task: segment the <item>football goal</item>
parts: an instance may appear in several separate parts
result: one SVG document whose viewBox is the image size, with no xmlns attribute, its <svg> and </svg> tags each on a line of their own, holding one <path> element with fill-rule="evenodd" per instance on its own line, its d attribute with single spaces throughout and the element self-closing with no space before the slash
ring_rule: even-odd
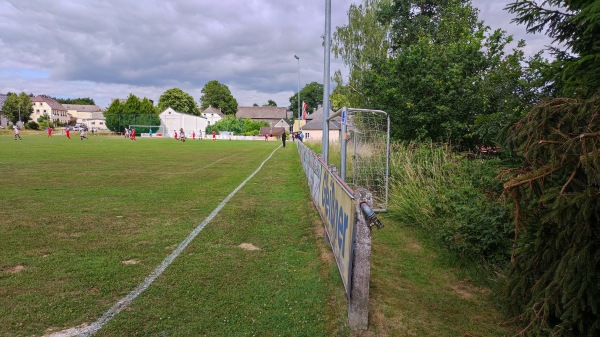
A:
<svg viewBox="0 0 600 337">
<path fill-rule="evenodd" d="M 140 135 L 144 134 L 148 134 L 151 132 L 153 136 L 162 137 L 167 137 L 168 135 L 168 131 L 164 125 L 129 125 L 128 128 L 130 129 L 134 129 L 136 130 L 136 134 Z"/>
</svg>

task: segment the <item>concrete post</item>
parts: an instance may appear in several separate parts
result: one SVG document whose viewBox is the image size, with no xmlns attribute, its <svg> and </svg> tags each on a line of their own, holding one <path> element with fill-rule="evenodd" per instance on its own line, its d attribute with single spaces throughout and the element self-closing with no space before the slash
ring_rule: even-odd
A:
<svg viewBox="0 0 600 337">
<path fill-rule="evenodd" d="M 353 330 L 361 329 L 365 331 L 368 327 L 368 307 L 369 297 L 370 275 L 371 237 L 371 230 L 361 208 L 360 204 L 366 202 L 372 206 L 372 195 L 366 189 L 357 188 L 354 195 L 356 203 L 355 210 L 356 215 L 355 218 L 355 239 L 351 289 L 349 301 L 348 318 L 349 327 Z"/>
</svg>

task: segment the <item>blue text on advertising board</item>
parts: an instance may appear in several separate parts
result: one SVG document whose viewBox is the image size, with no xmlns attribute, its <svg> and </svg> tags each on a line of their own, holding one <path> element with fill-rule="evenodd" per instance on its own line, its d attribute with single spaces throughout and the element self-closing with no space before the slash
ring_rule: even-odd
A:
<svg viewBox="0 0 600 337">
<path fill-rule="evenodd" d="M 329 233 L 335 235 L 331 239 L 332 243 L 337 243 L 338 254 L 341 258 L 345 257 L 346 236 L 346 232 L 348 228 L 349 217 L 335 196 L 335 184 L 333 180 L 329 182 L 329 176 L 325 173 L 323 184 L 324 188 L 322 192 L 321 203 L 325 213 L 325 215 L 329 222 L 334 232 L 335 233 Z"/>
</svg>

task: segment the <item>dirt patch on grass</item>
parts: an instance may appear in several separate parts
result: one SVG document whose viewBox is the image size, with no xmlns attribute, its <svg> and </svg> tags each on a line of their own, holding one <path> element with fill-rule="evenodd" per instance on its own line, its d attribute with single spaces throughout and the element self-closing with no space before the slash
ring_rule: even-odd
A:
<svg viewBox="0 0 600 337">
<path fill-rule="evenodd" d="M 257 247 L 250 243 L 243 243 L 238 246 L 239 247 L 245 250 L 252 251 L 260 250 L 261 249 Z"/>
<path fill-rule="evenodd" d="M 486 291 L 473 285 L 469 280 L 460 280 L 450 285 L 450 286 L 454 293 L 458 295 L 460 298 L 468 300 L 473 300 L 481 295 L 485 295 Z"/>
<path fill-rule="evenodd" d="M 327 238 L 325 233 L 325 229 L 321 222 L 317 222 L 313 225 L 315 225 L 315 235 L 320 241 L 318 245 L 320 255 L 320 259 L 324 262 L 328 264 L 334 261 L 332 252 L 328 251 L 326 247 L 327 242 Z"/>
<path fill-rule="evenodd" d="M 14 274 L 22 272 L 25 268 L 25 266 L 21 265 L 16 265 L 14 266 L 3 270 L 4 273 Z"/>
<path fill-rule="evenodd" d="M 50 328 L 46 329 L 46 333 L 41 337 L 61 337 L 72 336 L 77 333 L 82 329 L 87 327 L 88 326 L 87 322 L 80 325 L 80 326 L 63 330 L 59 330 L 59 328 Z"/>
<path fill-rule="evenodd" d="M 419 252 L 423 250 L 422 246 L 417 242 L 412 240 L 408 242 L 406 246 L 408 251 L 415 252 Z"/>
<path fill-rule="evenodd" d="M 131 259 L 127 260 L 121 261 L 123 264 L 128 265 L 136 265 L 140 263 L 140 261 L 136 259 Z"/>
<path fill-rule="evenodd" d="M 371 313 L 369 319 L 369 324 L 372 325 L 371 330 L 375 330 L 378 336 L 383 337 L 388 337 L 386 322 L 387 322 L 386 318 L 377 302 L 371 299 L 370 304 L 372 308 Z M 373 333 L 364 334 L 359 336 L 366 336 L 370 337 L 373 336 Z"/>
</svg>

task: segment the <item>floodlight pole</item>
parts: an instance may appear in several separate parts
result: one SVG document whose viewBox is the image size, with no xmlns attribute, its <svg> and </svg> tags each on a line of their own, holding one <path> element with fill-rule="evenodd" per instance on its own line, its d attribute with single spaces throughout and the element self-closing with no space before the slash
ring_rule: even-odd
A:
<svg viewBox="0 0 600 337">
<path fill-rule="evenodd" d="M 299 130 L 303 129 L 302 128 L 301 122 L 302 120 L 301 115 L 301 111 L 300 92 L 300 68 L 299 64 L 300 58 L 296 55 L 294 55 L 294 58 L 297 59 L 298 69 L 298 120 Z"/>
<path fill-rule="evenodd" d="M 324 78 L 323 101 L 323 112 L 322 135 L 322 158 L 325 163 L 329 165 L 328 159 L 329 127 L 328 121 L 330 106 L 329 94 L 330 90 L 330 71 L 331 29 L 331 0 L 326 0 L 325 13 L 325 32 L 324 37 L 325 41 L 324 56 Z"/>
</svg>

